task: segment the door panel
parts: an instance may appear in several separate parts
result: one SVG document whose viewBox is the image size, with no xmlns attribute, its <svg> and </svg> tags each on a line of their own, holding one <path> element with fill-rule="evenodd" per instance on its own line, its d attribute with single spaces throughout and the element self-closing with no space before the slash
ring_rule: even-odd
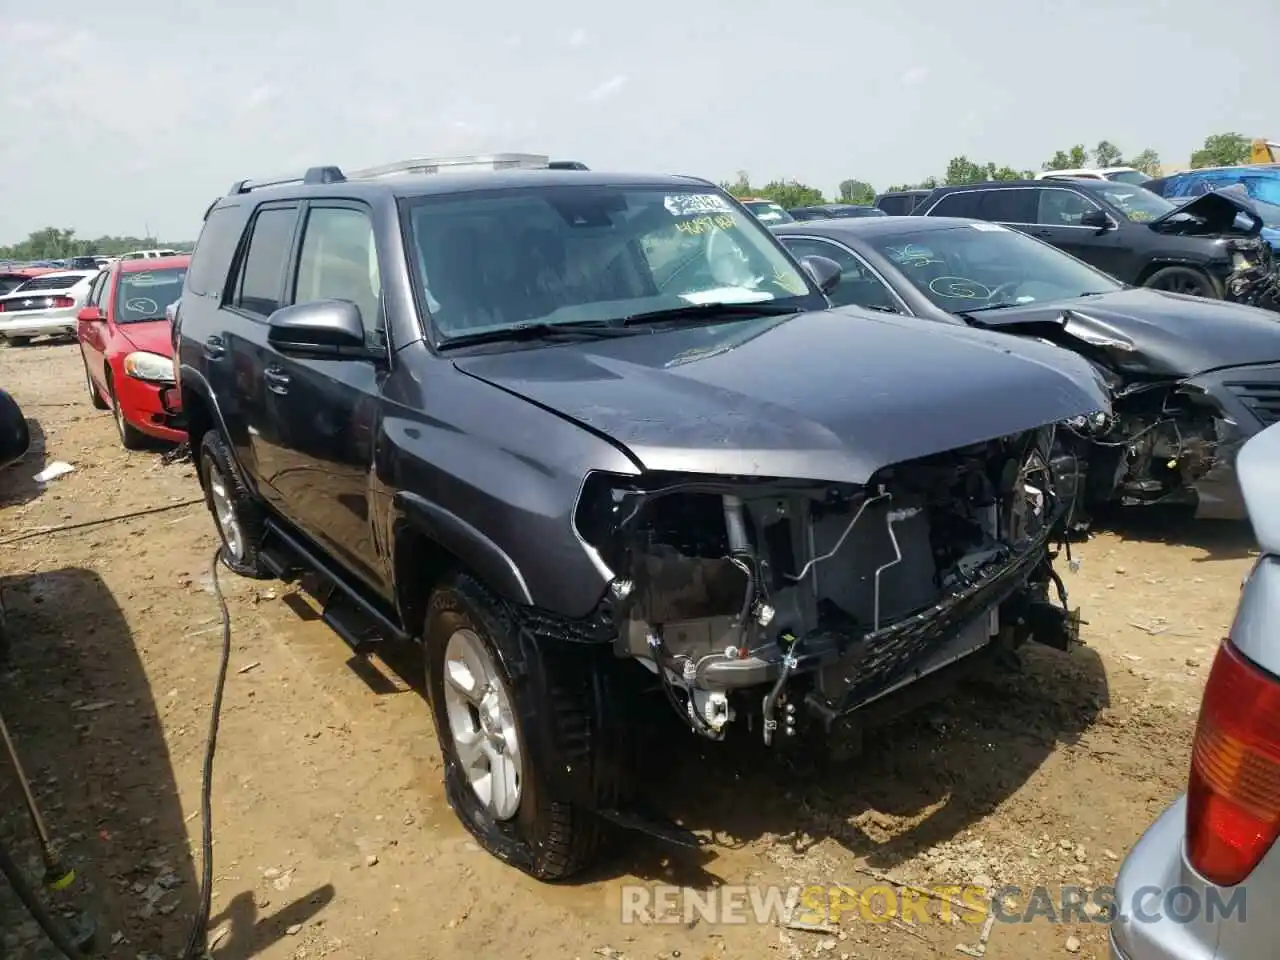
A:
<svg viewBox="0 0 1280 960">
<path fill-rule="evenodd" d="M 235 281 L 227 301 L 218 312 L 222 322 L 202 345 L 207 370 L 224 383 L 216 388 L 218 395 L 231 401 L 223 406 L 232 445 L 241 461 L 257 479 L 260 495 L 288 517 L 287 508 L 274 482 L 281 468 L 281 444 L 270 409 L 271 396 L 262 377 L 270 361 L 267 318 L 285 302 L 285 289 L 301 208 L 299 203 L 263 205 L 250 221 L 248 239 L 239 256 Z"/>
<path fill-rule="evenodd" d="M 344 299 L 357 305 L 365 324 L 367 347 L 380 353 L 380 360 L 318 358 L 270 348 L 264 374 L 266 390 L 264 426 L 273 436 L 273 485 L 287 516 L 310 538 L 376 591 L 390 597 L 390 577 L 385 552 L 375 540 L 370 499 L 376 438 L 380 429 L 381 388 L 388 369 L 382 328 L 380 283 L 371 215 L 360 204 L 309 203 L 298 247 L 294 304 L 324 299 Z"/>
</svg>

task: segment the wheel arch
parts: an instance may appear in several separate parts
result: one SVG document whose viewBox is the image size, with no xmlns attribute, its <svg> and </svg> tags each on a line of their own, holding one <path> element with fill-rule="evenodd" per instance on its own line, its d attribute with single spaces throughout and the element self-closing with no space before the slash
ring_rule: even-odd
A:
<svg viewBox="0 0 1280 960">
<path fill-rule="evenodd" d="M 533 606 L 533 598 L 524 574 L 509 555 L 481 531 L 451 512 L 417 494 L 401 491 L 395 495 L 392 527 L 394 579 L 397 611 L 406 630 L 416 636 L 424 620 L 431 591 L 451 573 L 465 571 L 504 599 L 525 606 Z"/>
<path fill-rule="evenodd" d="M 1223 288 L 1220 282 L 1205 263 L 1191 259 L 1164 257 L 1158 257 L 1147 263 L 1140 272 L 1134 285 L 1143 286 L 1158 271 L 1171 267 L 1176 267 L 1191 270 L 1203 276 L 1214 288 L 1221 298 L 1224 294 Z"/>
</svg>

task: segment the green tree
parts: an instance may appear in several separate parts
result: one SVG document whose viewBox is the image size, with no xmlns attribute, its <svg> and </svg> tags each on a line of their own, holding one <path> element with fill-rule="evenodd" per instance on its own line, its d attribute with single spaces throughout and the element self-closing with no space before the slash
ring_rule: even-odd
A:
<svg viewBox="0 0 1280 960">
<path fill-rule="evenodd" d="M 930 176 L 917 183 L 908 183 L 893 185 L 888 188 L 885 192 L 897 192 L 909 190 L 925 189 L 932 190 L 939 186 L 939 179 L 935 176 Z"/>
<path fill-rule="evenodd" d="M 967 156 L 961 155 L 952 158 L 948 163 L 944 177 L 944 183 L 949 185 L 974 183 L 981 182 L 987 179 L 985 166 L 970 160 Z"/>
<path fill-rule="evenodd" d="M 839 185 L 839 196 L 840 202 L 850 204 L 870 204 L 874 202 L 876 191 L 870 184 L 856 179 L 843 180 Z"/>
<path fill-rule="evenodd" d="M 757 189 L 755 196 L 775 201 L 785 209 L 825 203 L 826 199 L 820 190 L 792 179 L 788 180 L 781 179 L 772 181 Z"/>
<path fill-rule="evenodd" d="M 1098 143 L 1093 152 L 1094 164 L 1098 167 L 1108 167 L 1123 165 L 1123 154 L 1116 146 L 1109 141 L 1103 140 Z"/>
<path fill-rule="evenodd" d="M 1191 168 L 1223 166 L 1232 166 L 1247 163 L 1250 157 L 1250 140 L 1241 134 L 1232 132 L 1211 135 L 1206 138 L 1201 149 L 1194 152 L 1191 157 Z"/>
<path fill-rule="evenodd" d="M 1042 169 L 1048 171 L 1085 168 L 1089 166 L 1089 154 L 1083 144 L 1076 144 L 1066 151 L 1058 150 L 1048 161 L 1043 164 Z"/>
<path fill-rule="evenodd" d="M 0 260 L 22 261 L 51 260 L 85 255 L 116 256 L 136 249 L 163 248 L 190 250 L 194 245 L 192 241 L 174 242 L 163 242 L 153 237 L 113 236 L 102 236 L 93 240 L 78 238 L 73 229 L 49 226 L 33 232 L 24 240 L 10 246 L 0 246 Z"/>
<path fill-rule="evenodd" d="M 1133 158 L 1127 161 L 1127 165 L 1143 172 L 1152 177 L 1159 177 L 1162 172 L 1161 160 L 1157 152 L 1151 148 L 1147 148 Z"/>
</svg>

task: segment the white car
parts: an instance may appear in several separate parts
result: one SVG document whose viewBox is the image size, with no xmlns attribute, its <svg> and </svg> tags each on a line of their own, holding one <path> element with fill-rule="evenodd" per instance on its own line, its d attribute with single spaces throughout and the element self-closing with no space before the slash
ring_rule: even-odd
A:
<svg viewBox="0 0 1280 960">
<path fill-rule="evenodd" d="M 1083 179 L 1106 180 L 1133 185 L 1142 185 L 1153 178 L 1135 168 L 1126 166 L 1113 166 L 1113 167 L 1069 169 L 1048 171 L 1037 173 L 1034 179 Z"/>
<path fill-rule="evenodd" d="M 180 255 L 179 251 L 168 249 L 149 249 L 133 251 L 121 255 L 118 259 L 125 260 L 159 258 Z"/>
<path fill-rule="evenodd" d="M 32 337 L 43 335 L 76 335 L 78 313 L 84 306 L 94 279 L 100 271 L 78 270 L 46 273 L 30 279 L 0 298 L 0 339 L 16 345 L 26 344 Z"/>
</svg>

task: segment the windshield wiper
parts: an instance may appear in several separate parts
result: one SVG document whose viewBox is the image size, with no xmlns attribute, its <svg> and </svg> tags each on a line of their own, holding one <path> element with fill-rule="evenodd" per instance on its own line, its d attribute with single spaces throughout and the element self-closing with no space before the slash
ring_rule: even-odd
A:
<svg viewBox="0 0 1280 960">
<path fill-rule="evenodd" d="M 788 315 L 801 312 L 801 308 L 771 302 L 737 303 L 714 302 L 688 305 L 638 313 L 624 317 L 618 322 L 624 326 L 661 321 L 687 319 L 720 319 L 729 320 L 754 317 Z"/>
<path fill-rule="evenodd" d="M 555 323 L 542 321 L 455 335 L 444 339 L 437 344 L 438 349 L 449 349 L 479 344 L 505 342 L 598 339 L 632 334 L 612 321 L 591 320 Z"/>
</svg>

